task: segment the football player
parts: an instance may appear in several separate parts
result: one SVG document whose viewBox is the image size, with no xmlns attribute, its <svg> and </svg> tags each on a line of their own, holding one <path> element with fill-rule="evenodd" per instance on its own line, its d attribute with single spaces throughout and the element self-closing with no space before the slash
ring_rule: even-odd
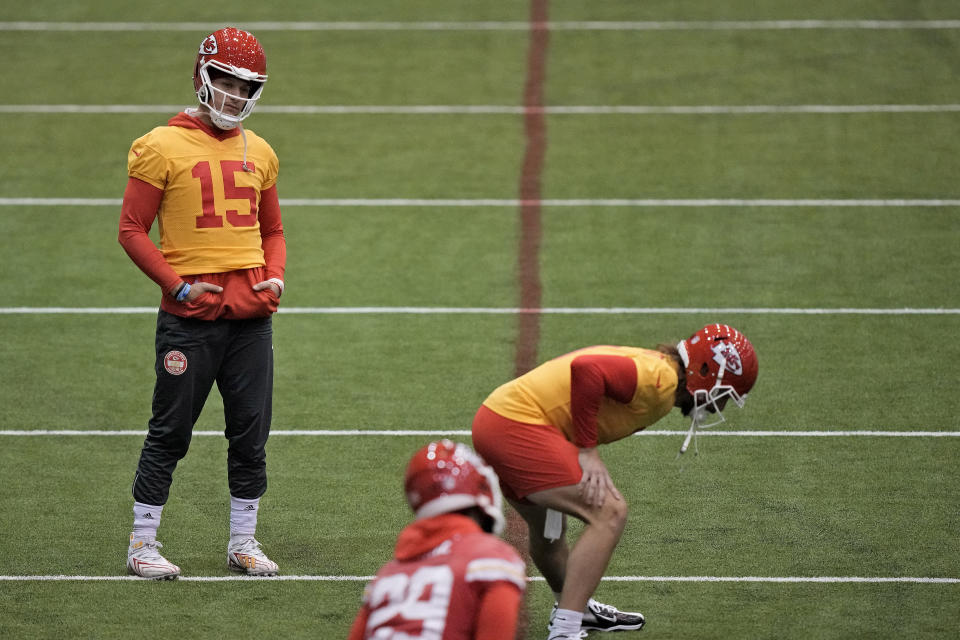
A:
<svg viewBox="0 0 960 640">
<path fill-rule="evenodd" d="M 658 345 L 656 350 L 622 346 L 592 346 L 560 356 L 499 387 L 485 400 L 475 416 L 472 431 L 474 448 L 497 472 L 504 495 L 528 524 L 531 557 L 556 595 L 549 630 L 548 640 L 580 639 L 588 630 L 609 631 L 642 629 L 645 620 L 642 614 L 625 612 L 592 599 L 627 521 L 627 506 L 599 454 L 597 446 L 619 440 L 658 421 L 675 406 L 691 418 L 691 431 L 683 446 L 684 451 L 696 429 L 718 423 L 728 399 L 741 407 L 756 379 L 759 365 L 753 347 L 743 334 L 725 324 L 708 325 L 677 345 Z M 575 545 L 569 549 L 565 539 L 567 514 L 586 523 Z"/>
<path fill-rule="evenodd" d="M 362 640 L 386 638 L 430 638 L 434 640 L 500 640 L 514 638 L 519 610 L 526 584 L 525 565 L 514 549 L 498 537 L 504 524 L 496 475 L 468 446 L 443 440 L 424 446 L 411 457 L 405 475 L 406 497 L 416 519 L 399 534 L 393 557 L 366 587 L 361 608 L 351 628 L 348 640 Z"/>
<path fill-rule="evenodd" d="M 262 551 L 255 535 L 259 502 L 267 487 L 265 446 L 270 428 L 273 378 L 272 315 L 277 309 L 284 286 L 286 247 L 277 192 L 278 158 L 267 142 L 240 124 L 253 110 L 267 81 L 266 56 L 254 35 L 235 28 L 221 28 L 203 39 L 195 58 L 193 81 L 199 107 L 187 109 L 133 142 L 128 154 L 128 179 L 121 210 L 118 240 L 135 264 L 160 287 L 161 299 L 156 328 L 156 377 L 149 426 L 132 487 L 134 520 L 126 560 L 130 573 L 153 579 L 174 579 L 181 569 L 161 555 L 156 536 L 176 465 L 187 452 L 193 428 L 215 380 L 223 399 L 228 455 L 227 467 L 231 504 L 227 564 L 230 569 L 252 575 L 275 575 L 279 568 Z M 154 221 L 159 221 L 159 250 L 148 235 Z"/>
</svg>

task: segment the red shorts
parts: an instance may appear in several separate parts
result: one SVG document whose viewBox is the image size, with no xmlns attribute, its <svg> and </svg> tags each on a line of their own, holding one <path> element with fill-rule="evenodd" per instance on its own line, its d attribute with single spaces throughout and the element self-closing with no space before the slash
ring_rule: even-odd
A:
<svg viewBox="0 0 960 640">
<path fill-rule="evenodd" d="M 582 474 L 578 458 L 579 448 L 567 440 L 558 428 L 548 425 L 536 425 L 519 422 L 503 417 L 485 406 L 481 406 L 474 418 L 472 429 L 473 446 L 477 452 L 497 473 L 504 496 L 516 500 L 521 500 L 531 493 L 553 488 L 579 484 Z"/>
</svg>

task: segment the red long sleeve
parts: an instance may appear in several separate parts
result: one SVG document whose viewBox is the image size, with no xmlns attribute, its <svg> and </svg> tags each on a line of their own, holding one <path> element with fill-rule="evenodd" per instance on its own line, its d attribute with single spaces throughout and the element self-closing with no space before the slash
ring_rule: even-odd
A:
<svg viewBox="0 0 960 640">
<path fill-rule="evenodd" d="M 611 355 L 585 355 L 575 358 L 571 363 L 571 410 L 575 435 L 574 443 L 580 448 L 588 448 L 597 446 L 597 419 L 603 397 L 608 397 L 618 402 L 629 403 L 636 392 L 638 381 L 636 366 L 633 360 L 627 357 Z"/>
<path fill-rule="evenodd" d="M 502 581 L 491 586 L 484 595 L 476 619 L 476 633 L 473 640 L 499 640 L 515 638 L 517 621 L 522 592 L 514 585 Z"/>
<path fill-rule="evenodd" d="M 363 640 L 367 621 L 370 613 L 365 604 L 361 608 L 352 624 L 348 634 L 347 640 Z"/>
<path fill-rule="evenodd" d="M 170 291 L 181 279 L 164 258 L 160 251 L 149 237 L 149 233 L 158 211 L 163 194 L 163 190 L 136 178 L 130 177 L 125 190 L 121 210 L 118 240 L 132 261 L 149 277 L 160 286 L 164 293 Z"/>
<path fill-rule="evenodd" d="M 286 245 L 276 184 L 261 193 L 258 216 L 264 256 L 266 277 L 283 279 L 285 270 L 286 256 Z"/>
</svg>

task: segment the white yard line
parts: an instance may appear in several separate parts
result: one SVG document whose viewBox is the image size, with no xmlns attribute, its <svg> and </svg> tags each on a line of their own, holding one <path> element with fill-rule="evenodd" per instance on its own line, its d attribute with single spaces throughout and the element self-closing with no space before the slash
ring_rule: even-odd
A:
<svg viewBox="0 0 960 640">
<path fill-rule="evenodd" d="M 532 111 L 553 115 L 686 115 L 723 114 L 738 115 L 763 114 L 856 114 L 879 113 L 936 113 L 960 111 L 960 104 L 877 104 L 855 105 L 810 105 L 566 105 L 548 106 L 532 109 L 521 106 L 503 105 L 259 105 L 256 113 L 267 114 L 328 115 L 351 114 L 442 115 L 451 114 L 477 115 L 524 114 Z M 0 113 L 19 114 L 115 114 L 122 113 L 145 114 L 172 114 L 183 110 L 187 105 L 132 105 L 118 104 L 96 105 L 70 104 L 2 104 Z"/>
<path fill-rule="evenodd" d="M 960 20 L 872 20 L 868 19 L 824 20 L 809 19 L 805 20 L 732 20 L 710 21 L 553 21 L 532 23 L 525 21 L 276 21 L 240 22 L 236 26 L 256 32 L 275 31 L 526 31 L 539 28 L 554 31 L 671 31 L 838 30 L 960 29 Z M 221 23 L 205 22 L 116 22 L 9 21 L 0 23 L 0 31 L 80 32 L 99 31 L 187 31 L 208 32 L 221 27 Z"/>
<path fill-rule="evenodd" d="M 543 207 L 602 207 L 673 208 L 733 207 L 846 208 L 960 207 L 960 199 L 761 199 L 711 198 L 707 199 L 543 199 L 537 202 Z M 378 199 L 280 198 L 280 206 L 287 207 L 439 207 L 445 208 L 466 207 L 492 207 L 515 208 L 528 203 L 518 199 L 404 199 L 392 198 Z M 93 206 L 121 206 L 122 198 L 57 198 L 35 197 L 0 197 L 0 206 L 68 206 L 72 207 Z"/>
<path fill-rule="evenodd" d="M 725 308 L 673 307 L 651 308 L 609 307 L 564 307 L 531 309 L 512 307 L 433 307 L 372 306 L 368 307 L 281 307 L 278 312 L 283 315 L 502 315 L 529 314 L 554 315 L 689 315 L 693 314 L 794 315 L 872 315 L 878 316 L 960 315 L 960 308 Z M 91 315 L 118 315 L 157 314 L 157 307 L 0 307 L 0 315 L 49 315 L 68 314 Z"/>
<path fill-rule="evenodd" d="M 943 577 L 857 576 L 789 576 L 785 577 L 749 576 L 605 576 L 601 580 L 611 582 L 752 582 L 781 583 L 908 583 L 931 584 L 960 584 L 960 578 Z M 177 580 L 194 582 L 261 581 L 312 581 L 335 582 L 369 582 L 374 576 L 344 575 L 286 575 L 266 577 L 237 576 L 182 576 Z M 148 579 L 134 576 L 41 575 L 0 575 L 0 581 L 19 582 L 100 581 L 144 581 Z M 537 576 L 527 577 L 529 582 L 543 582 L 544 578 Z"/>
<path fill-rule="evenodd" d="M 786 431 L 764 430 L 716 431 L 699 431 L 697 436 L 744 437 L 913 437 L 923 438 L 938 437 L 960 437 L 960 431 L 918 431 L 912 430 L 890 431 L 868 430 L 792 430 Z M 409 436 L 444 437 L 471 436 L 471 430 L 375 429 L 272 429 L 270 436 L 326 437 L 350 436 L 399 437 Z M 0 429 L 0 436 L 75 436 L 88 437 L 130 436 L 145 437 L 146 430 L 99 429 L 93 430 L 61 429 Z M 632 435 L 639 437 L 662 436 L 677 437 L 686 435 L 688 430 L 645 430 Z M 198 430 L 192 432 L 192 436 L 223 437 L 223 431 Z"/>
</svg>

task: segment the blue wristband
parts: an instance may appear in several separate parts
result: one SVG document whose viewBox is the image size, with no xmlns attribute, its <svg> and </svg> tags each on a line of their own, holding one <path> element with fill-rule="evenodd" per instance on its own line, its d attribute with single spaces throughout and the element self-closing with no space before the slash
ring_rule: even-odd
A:
<svg viewBox="0 0 960 640">
<path fill-rule="evenodd" d="M 184 285 L 179 291 L 176 296 L 176 300 L 179 302 L 183 302 L 188 295 L 191 289 L 191 285 L 188 283 L 184 283 Z"/>
</svg>

